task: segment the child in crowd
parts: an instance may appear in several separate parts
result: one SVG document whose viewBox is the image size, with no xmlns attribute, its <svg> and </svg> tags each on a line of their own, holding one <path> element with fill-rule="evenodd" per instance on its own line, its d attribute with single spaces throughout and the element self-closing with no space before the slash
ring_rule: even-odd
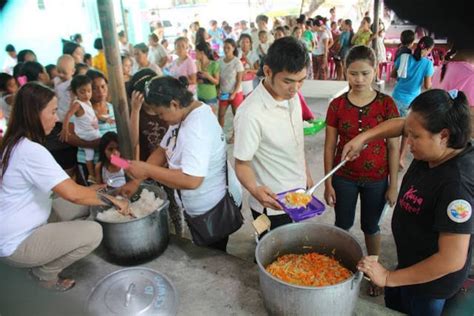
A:
<svg viewBox="0 0 474 316">
<path fill-rule="evenodd" d="M 238 107 L 243 102 L 243 94 L 241 85 L 244 69 L 242 62 L 239 60 L 237 46 L 235 41 L 231 39 L 226 39 L 224 42 L 224 56 L 219 60 L 220 72 L 220 86 L 218 115 L 218 119 L 221 126 L 224 126 L 225 114 L 229 103 L 232 107 L 232 111 L 234 115 Z"/>
<path fill-rule="evenodd" d="M 302 39 L 303 32 L 302 28 L 298 26 L 295 26 L 293 29 L 292 36 L 298 40 L 305 45 L 306 48 L 307 46 L 306 42 Z"/>
<path fill-rule="evenodd" d="M 377 54 L 376 56 L 378 64 L 383 63 L 387 61 L 386 50 L 384 43 L 385 31 L 384 29 L 380 29 L 377 34 L 375 38 L 374 37 L 375 44 L 377 47 Z"/>
<path fill-rule="evenodd" d="M 258 70 L 260 66 L 260 62 L 258 54 L 252 49 L 253 45 L 252 38 L 249 34 L 243 33 L 240 36 L 238 43 L 239 49 L 239 56 L 244 68 L 244 72 L 242 80 L 242 88 L 244 97 L 248 96 L 253 90 L 257 75 Z"/>
<path fill-rule="evenodd" d="M 370 29 L 371 21 L 370 17 L 364 17 L 361 22 L 360 26 L 358 30 L 354 35 L 351 42 L 354 45 L 362 45 L 369 46 L 372 38 L 372 32 Z"/>
<path fill-rule="evenodd" d="M 82 63 L 77 63 L 75 66 L 75 71 L 74 76 L 81 75 L 86 75 L 87 71 L 91 68 L 86 64 Z"/>
<path fill-rule="evenodd" d="M 106 59 L 103 46 L 103 42 L 102 38 L 96 38 L 94 42 L 94 47 L 97 51 L 97 55 L 94 56 L 92 60 L 92 67 L 98 70 L 103 73 L 107 78 L 108 75 Z"/>
<path fill-rule="evenodd" d="M 6 73 L 0 73 L 0 112 L 4 114 L 2 115 L 6 122 L 8 122 L 9 118 L 12 108 L 14 96 L 18 88 L 18 84 L 14 77 Z"/>
<path fill-rule="evenodd" d="M 401 33 L 400 38 L 401 45 L 400 46 L 397 50 L 395 55 L 393 59 L 395 61 L 403 54 L 412 54 L 412 50 L 414 45 L 415 37 L 415 33 L 411 30 L 406 30 Z"/>
<path fill-rule="evenodd" d="M 210 23 L 210 27 L 207 31 L 210 37 L 210 40 L 211 48 L 219 52 L 223 52 L 222 51 L 223 42 L 225 38 L 224 32 L 218 25 L 216 20 L 211 20 Z"/>
<path fill-rule="evenodd" d="M 368 255 L 379 255 L 381 250 L 381 240 L 379 222 L 385 204 L 395 205 L 397 194 L 398 160 L 398 138 L 392 138 L 369 142 L 367 148 L 362 151 L 358 159 L 348 162 L 325 182 L 325 189 L 324 196 L 327 204 L 335 208 L 336 226 L 348 230 L 353 227 L 357 201 L 359 194 L 361 201 L 361 227 L 364 234 Z M 342 149 L 347 142 L 362 132 L 372 128 L 385 121 L 398 116 L 398 112 L 395 104 L 391 97 L 374 90 L 372 86 L 375 77 L 377 64 L 375 54 L 372 49 L 366 46 L 356 46 L 351 49 L 347 55 L 345 67 L 347 77 L 351 90 L 331 102 L 327 111 L 327 123 L 324 153 L 324 168 L 326 174 L 341 162 Z M 381 294 L 380 288 L 372 284 L 369 289 L 369 295 L 376 296 Z"/>
<path fill-rule="evenodd" d="M 276 28 L 274 32 L 274 38 L 275 40 L 285 37 L 286 35 L 284 27 L 280 26 Z"/>
<path fill-rule="evenodd" d="M 197 80 L 197 94 L 198 100 L 204 102 L 212 107 L 214 112 L 216 112 L 217 98 L 217 85 L 219 84 L 220 76 L 220 68 L 219 63 L 215 61 L 211 48 L 205 43 L 202 42 L 197 44 L 195 48 L 196 54 Z"/>
<path fill-rule="evenodd" d="M 84 55 L 83 62 L 83 63 L 87 65 L 90 68 L 94 67 L 93 66 L 93 59 L 91 54 L 87 53 Z"/>
<path fill-rule="evenodd" d="M 16 72 L 14 72 L 18 83 L 21 86 L 29 82 L 34 81 L 38 81 L 47 86 L 50 82 L 49 76 L 44 67 L 39 63 L 35 61 L 25 61 L 27 62 L 17 64 L 15 67 L 19 66 Z"/>
<path fill-rule="evenodd" d="M 307 76 L 306 78 L 311 80 L 314 78 L 313 67 L 312 53 L 315 44 L 314 37 L 312 30 L 313 23 L 313 19 L 309 19 L 305 21 L 305 25 L 303 35 L 303 39 L 306 43 L 307 48 L 310 61 L 307 67 Z"/>
<path fill-rule="evenodd" d="M 74 58 L 70 55 L 66 54 L 59 57 L 57 62 L 57 66 L 58 76 L 53 79 L 54 90 L 58 101 L 58 107 L 57 114 L 60 122 L 63 122 L 65 116 L 69 109 L 71 100 L 70 87 L 71 81 L 75 72 L 75 63 Z"/>
<path fill-rule="evenodd" d="M 125 174 L 123 169 L 112 164 L 111 163 L 111 156 L 114 155 L 120 157 L 118 137 L 117 133 L 113 132 L 106 132 L 102 137 L 100 141 L 99 148 L 99 162 L 96 164 L 95 169 L 96 180 L 98 184 L 106 184 L 114 188 L 118 188 L 122 186 L 126 183 Z"/>
<path fill-rule="evenodd" d="M 5 56 L 5 60 L 2 67 L 1 71 L 7 73 L 11 75 L 13 75 L 13 70 L 14 66 L 18 63 L 17 57 L 17 53 L 15 47 L 11 44 L 7 44 L 5 48 L 5 52 L 7 53 L 7 56 Z"/>
<path fill-rule="evenodd" d="M 128 82 L 129 82 L 132 76 L 132 71 L 133 63 L 132 59 L 128 56 L 123 56 L 121 57 L 122 65 L 122 72 L 124 80 L 126 87 L 128 86 Z"/>
<path fill-rule="evenodd" d="M 314 36 L 316 43 L 315 47 L 312 53 L 314 80 L 327 80 L 328 67 L 329 47 L 329 42 L 330 38 L 328 33 L 326 29 L 325 22 L 324 18 L 318 18 L 313 21 L 313 26 Z"/>
<path fill-rule="evenodd" d="M 233 31 L 232 27 L 229 25 L 227 25 L 223 28 L 224 32 L 225 39 L 229 38 L 235 40 L 236 42 L 237 38 L 236 35 Z"/>
<path fill-rule="evenodd" d="M 266 30 L 260 30 L 258 33 L 259 44 L 258 45 L 258 50 L 257 50 L 260 57 L 261 58 L 262 58 L 267 55 L 268 51 L 270 45 L 268 41 L 268 35 Z"/>
<path fill-rule="evenodd" d="M 392 96 L 396 103 L 400 115 L 404 117 L 407 115 L 408 109 L 411 103 L 421 92 L 422 88 L 427 89 L 431 89 L 431 78 L 434 73 L 434 69 L 433 62 L 427 58 L 434 46 L 434 40 L 430 37 L 426 36 L 420 39 L 413 55 L 407 55 L 406 69 L 400 77 L 400 68 L 405 55 L 403 54 L 395 61 L 392 73 L 392 77 L 397 77 L 397 82 L 395 85 Z M 405 167 L 406 145 L 406 138 L 402 137 L 399 166 L 401 170 Z"/>
<path fill-rule="evenodd" d="M 351 42 L 354 35 L 354 32 L 352 26 L 352 20 L 348 19 L 347 19 L 342 22 L 342 31 L 339 37 L 340 50 L 339 54 L 341 58 L 342 62 L 344 62 L 348 52 L 352 46 Z M 343 80 L 342 76 L 337 78 L 339 79 L 337 80 Z"/>
<path fill-rule="evenodd" d="M 47 64 L 49 65 L 45 66 L 45 70 L 46 70 L 49 76 L 51 81 L 53 82 L 55 78 L 59 76 L 57 68 L 57 66 L 53 64 Z"/>
<path fill-rule="evenodd" d="M 63 121 L 63 125 L 60 138 L 64 141 L 68 141 L 69 132 L 67 127 L 70 120 L 73 116 L 75 117 L 74 124 L 74 131 L 77 136 L 86 141 L 91 141 L 100 138 L 98 120 L 90 101 L 92 96 L 92 81 L 88 76 L 78 75 L 71 80 L 71 90 L 76 98 L 72 103 L 69 110 L 65 116 Z M 94 154 L 94 149 L 88 148 L 83 148 L 86 156 L 86 165 L 89 176 L 88 177 L 88 182 L 95 183 Z"/>
<path fill-rule="evenodd" d="M 330 70 L 330 74 L 331 78 L 329 79 L 333 79 L 333 74 L 338 78 L 342 77 L 343 70 L 342 67 L 342 62 L 341 58 L 339 54 L 341 48 L 339 38 L 341 34 L 341 30 L 340 30 L 337 22 L 333 20 L 330 24 L 330 29 L 331 35 L 333 39 L 333 43 L 329 50 L 329 58 L 334 62 L 334 68 Z"/>
<path fill-rule="evenodd" d="M 171 54 L 172 52 L 169 47 L 169 43 L 167 39 L 162 39 L 160 43 L 161 43 L 162 47 L 163 46 L 166 51 L 168 55 L 168 62 L 172 61 L 171 60 Z"/>
</svg>

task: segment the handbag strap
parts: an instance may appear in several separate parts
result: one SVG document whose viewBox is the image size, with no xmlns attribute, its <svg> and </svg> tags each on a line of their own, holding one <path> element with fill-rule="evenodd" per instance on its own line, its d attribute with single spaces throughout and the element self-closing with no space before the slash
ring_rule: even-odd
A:
<svg viewBox="0 0 474 316">
<path fill-rule="evenodd" d="M 226 148 L 225 163 L 225 168 L 226 186 L 226 190 L 230 189 L 229 188 L 229 184 L 228 169 L 227 152 Z M 182 199 L 181 190 L 177 189 L 176 190 L 178 194 L 179 199 L 181 200 L 181 205 L 182 203 Z"/>
</svg>

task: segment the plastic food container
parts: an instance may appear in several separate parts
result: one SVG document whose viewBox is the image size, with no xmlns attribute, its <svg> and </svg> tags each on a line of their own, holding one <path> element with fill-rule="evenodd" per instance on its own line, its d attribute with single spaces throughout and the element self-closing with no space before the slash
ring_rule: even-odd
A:
<svg viewBox="0 0 474 316">
<path fill-rule="evenodd" d="M 286 203 L 285 197 L 287 193 L 296 192 L 300 191 L 301 192 L 305 192 L 305 190 L 301 188 L 295 189 L 280 193 L 277 194 L 277 199 L 278 203 L 282 206 L 283 210 L 287 213 L 294 222 L 297 222 L 317 216 L 321 215 L 325 209 L 325 205 L 320 201 L 313 195 L 311 200 L 306 207 L 302 206 L 303 207 L 289 207 Z"/>
<path fill-rule="evenodd" d="M 315 119 L 308 122 L 313 125 L 310 127 L 305 127 L 304 130 L 304 135 L 313 135 L 317 133 L 323 129 L 326 125 L 326 124 L 325 120 L 321 119 Z"/>
<path fill-rule="evenodd" d="M 223 101 L 225 100 L 229 100 L 230 94 L 231 93 L 221 93 L 219 99 Z"/>
</svg>

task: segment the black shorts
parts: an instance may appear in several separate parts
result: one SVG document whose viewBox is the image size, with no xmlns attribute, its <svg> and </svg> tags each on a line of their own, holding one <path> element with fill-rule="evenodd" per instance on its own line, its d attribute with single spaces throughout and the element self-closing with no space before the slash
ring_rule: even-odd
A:
<svg viewBox="0 0 474 316">
<path fill-rule="evenodd" d="M 71 146 L 70 144 L 60 141 L 59 136 L 62 129 L 62 123 L 57 122 L 55 126 L 51 132 L 46 138 L 45 146 L 50 152 L 61 167 L 66 170 L 75 167 L 77 164 L 77 147 Z"/>
</svg>

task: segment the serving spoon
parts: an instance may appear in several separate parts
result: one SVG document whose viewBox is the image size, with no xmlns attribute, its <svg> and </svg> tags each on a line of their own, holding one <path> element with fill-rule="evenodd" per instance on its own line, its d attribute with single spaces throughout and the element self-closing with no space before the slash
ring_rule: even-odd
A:
<svg viewBox="0 0 474 316">
<path fill-rule="evenodd" d="M 321 185 L 326 180 L 331 176 L 338 170 L 343 166 L 344 166 L 347 161 L 348 161 L 347 158 L 343 160 L 327 174 L 319 181 L 313 186 L 305 191 L 303 192 L 306 194 L 312 196 L 312 195 L 317 187 Z M 363 150 L 367 148 L 368 146 L 369 145 L 365 144 L 362 149 Z"/>
</svg>

